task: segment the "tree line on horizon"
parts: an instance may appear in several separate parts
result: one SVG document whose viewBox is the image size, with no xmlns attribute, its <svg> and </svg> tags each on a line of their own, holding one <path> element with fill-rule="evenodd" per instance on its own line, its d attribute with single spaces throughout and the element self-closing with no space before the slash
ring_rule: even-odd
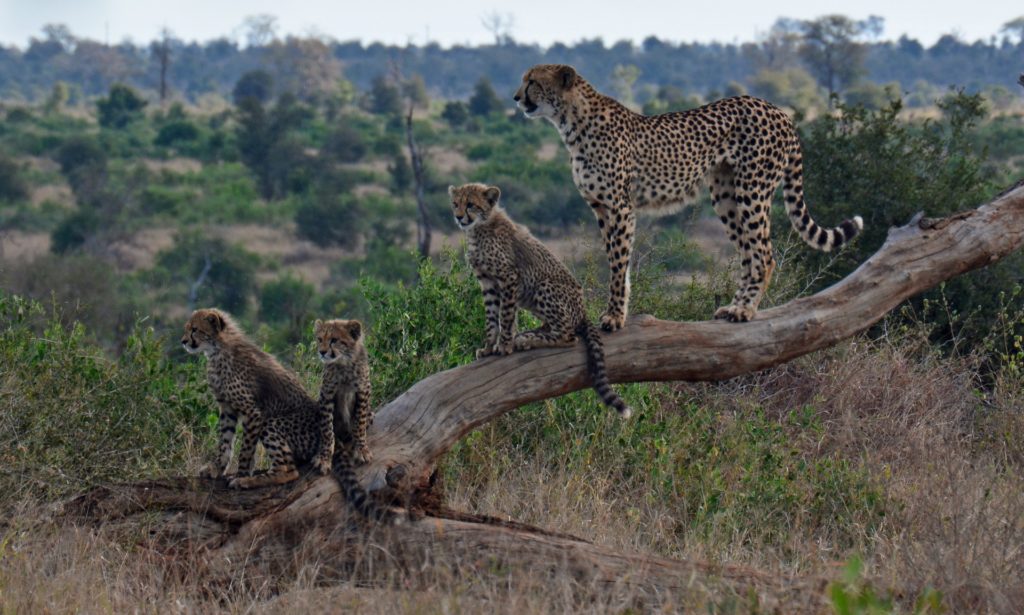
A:
<svg viewBox="0 0 1024 615">
<path fill-rule="evenodd" d="M 245 46 L 227 36 L 202 43 L 183 41 L 165 29 L 155 41 L 138 44 L 128 41 L 110 45 L 75 36 L 66 25 L 50 24 L 23 49 L 0 46 L 0 100 L 41 101 L 51 94 L 54 83 L 64 83 L 71 102 L 105 94 L 113 83 L 123 83 L 157 96 L 194 102 L 211 93 L 227 97 L 243 74 L 258 69 L 270 71 L 279 87 L 311 102 L 322 102 L 372 88 L 374 80 L 389 75 L 397 65 L 406 74 L 422 76 L 424 86 L 435 98 L 466 98 L 484 75 L 499 93 L 513 91 L 526 67 L 543 62 L 572 64 L 598 88 L 640 106 L 650 98 L 668 98 L 664 89 L 706 99 L 747 91 L 771 98 L 774 92 L 795 99 L 779 101 L 800 108 L 814 89 L 820 96 L 843 92 L 877 97 L 882 87 L 930 101 L 937 91 L 955 85 L 971 92 L 986 91 L 994 101 L 1015 99 L 1014 80 L 1024 62 L 1024 16 L 1005 23 L 998 36 L 969 43 L 949 33 L 928 47 L 905 35 L 895 40 L 883 40 L 884 19 L 874 16 L 858 21 L 842 15 L 829 15 L 808 21 L 780 18 L 760 41 L 739 43 L 676 43 L 649 36 L 638 44 L 625 40 L 608 45 L 601 37 L 545 47 L 518 42 L 494 23 L 495 44 L 444 48 L 436 43 L 402 46 L 277 35 L 275 18 L 265 15 L 248 18 Z"/>
</svg>

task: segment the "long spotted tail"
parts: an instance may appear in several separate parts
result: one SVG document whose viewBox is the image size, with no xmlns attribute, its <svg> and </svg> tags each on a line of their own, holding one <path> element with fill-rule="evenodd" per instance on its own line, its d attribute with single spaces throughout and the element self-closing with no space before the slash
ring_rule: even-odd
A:
<svg viewBox="0 0 1024 615">
<path fill-rule="evenodd" d="M 605 405 L 617 410 L 621 418 L 627 419 L 631 416 L 632 411 L 615 391 L 611 388 L 606 371 L 603 345 L 600 333 L 595 325 L 584 319 L 578 327 L 576 332 L 583 340 L 586 348 L 588 368 L 593 382 L 593 388 Z"/>
<path fill-rule="evenodd" d="M 381 506 L 371 499 L 367 491 L 362 488 L 357 479 L 354 470 L 354 465 L 350 454 L 345 450 L 335 452 L 332 464 L 332 472 L 342 491 L 347 502 L 360 514 L 367 519 L 394 524 L 400 523 L 400 517 L 392 513 L 388 508 Z"/>
<path fill-rule="evenodd" d="M 829 229 L 820 226 L 811 218 L 804 200 L 802 180 L 802 158 L 798 143 L 790 158 L 789 165 L 784 172 L 783 194 L 789 219 L 804 241 L 814 248 L 827 252 L 836 249 L 852 240 L 863 229 L 863 219 L 859 216 L 843 221 L 839 226 Z"/>
</svg>

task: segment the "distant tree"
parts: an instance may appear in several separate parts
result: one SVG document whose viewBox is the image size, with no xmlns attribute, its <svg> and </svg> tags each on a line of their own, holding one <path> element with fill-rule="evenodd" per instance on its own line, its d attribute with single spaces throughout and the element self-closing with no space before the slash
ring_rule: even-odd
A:
<svg viewBox="0 0 1024 615">
<path fill-rule="evenodd" d="M 236 83 L 232 93 L 234 104 L 238 107 L 246 98 L 251 98 L 262 104 L 266 104 L 271 98 L 273 94 L 274 83 L 272 75 L 268 72 L 264 70 L 254 70 L 244 73 Z"/>
<path fill-rule="evenodd" d="M 405 155 L 399 153 L 394 156 L 393 161 L 387 168 L 391 176 L 392 192 L 396 194 L 402 194 L 406 192 L 412 184 L 413 178 L 413 174 L 412 169 Z"/>
<path fill-rule="evenodd" d="M 168 94 L 167 75 L 170 64 L 171 54 L 171 42 L 172 34 L 170 30 L 166 28 L 162 28 L 158 40 L 151 43 L 150 50 L 153 55 L 158 61 L 160 74 L 159 81 L 159 92 L 161 105 L 165 104 Z"/>
<path fill-rule="evenodd" d="M 379 75 L 373 80 L 369 96 L 369 110 L 373 113 L 381 115 L 396 116 L 402 114 L 402 105 L 401 94 L 398 88 L 385 75 Z"/>
<path fill-rule="evenodd" d="M 200 137 L 200 129 L 191 121 L 186 119 L 184 120 L 173 120 L 163 125 L 160 129 L 157 136 L 154 141 L 154 145 L 166 147 L 181 143 L 194 141 Z"/>
<path fill-rule="evenodd" d="M 630 64 L 626 65 L 618 65 L 613 69 L 612 76 L 612 86 L 618 100 L 626 106 L 634 106 L 634 86 L 641 73 L 640 69 L 634 65 Z"/>
<path fill-rule="evenodd" d="M 19 201 L 27 198 L 29 193 L 27 184 L 24 179 L 23 175 L 25 170 L 23 166 L 2 152 L 0 152 L 0 202 L 6 201 L 10 202 Z"/>
<path fill-rule="evenodd" d="M 503 111 L 506 106 L 495 92 L 489 80 L 485 77 L 481 77 L 474 86 L 474 90 L 468 104 L 468 107 L 471 114 L 477 116 L 484 116 Z"/>
<path fill-rule="evenodd" d="M 122 129 L 132 122 L 142 117 L 142 111 L 147 103 L 135 90 L 126 85 L 118 83 L 111 86 L 108 96 L 97 101 L 98 117 L 101 127 Z"/>
<path fill-rule="evenodd" d="M 825 105 L 813 78 L 805 70 L 795 67 L 781 70 L 764 69 L 749 79 L 751 93 L 779 105 L 786 106 L 802 111 Z"/>
<path fill-rule="evenodd" d="M 469 111 L 466 103 L 459 101 L 448 101 L 443 110 L 441 116 L 448 124 L 454 128 L 462 127 L 469 118 Z"/>
<path fill-rule="evenodd" d="M 105 148 L 93 136 L 71 136 L 57 149 L 55 158 L 81 205 L 90 205 L 105 187 L 107 176 L 107 156 Z"/>
<path fill-rule="evenodd" d="M 361 239 L 366 216 L 361 204 L 350 194 L 338 194 L 325 191 L 316 191 L 305 199 L 296 211 L 295 220 L 299 235 L 322 247 L 335 246 L 346 248 L 355 248 Z"/>
<path fill-rule="evenodd" d="M 405 99 L 411 102 L 415 107 L 423 108 L 429 105 L 429 98 L 422 75 L 415 74 L 402 82 L 402 93 Z"/>
<path fill-rule="evenodd" d="M 302 320 L 308 315 L 315 291 L 312 285 L 290 274 L 286 274 L 278 279 L 265 283 L 259 292 L 260 316 L 261 320 L 268 322 L 292 322 Z"/>
<path fill-rule="evenodd" d="M 323 150 L 331 158 L 340 162 L 349 163 L 356 162 L 362 159 L 368 151 L 368 146 L 361 132 L 348 123 L 341 123 L 327 137 Z"/>
<path fill-rule="evenodd" d="M 808 66 L 819 82 L 831 95 L 856 81 L 864 72 L 863 64 L 866 52 L 864 45 L 856 40 L 865 30 L 864 22 L 856 22 L 843 15 L 828 15 L 818 19 L 802 22 L 802 43 L 799 49 L 800 56 Z"/>
<path fill-rule="evenodd" d="M 1020 16 L 1003 24 L 1000 31 L 1015 38 L 1018 45 L 1024 45 L 1024 16 Z"/>
<path fill-rule="evenodd" d="M 268 112 L 256 98 L 249 97 L 242 100 L 236 111 L 238 123 L 236 130 L 236 141 L 241 160 L 256 176 L 262 196 L 267 199 L 283 197 L 289 189 L 289 183 L 295 172 L 306 163 L 306 155 L 303 146 L 293 134 L 312 117 L 311 109 L 295 101 L 294 97 L 287 93 L 279 97 L 274 107 Z"/>
<path fill-rule="evenodd" d="M 275 41 L 267 47 L 267 52 L 273 63 L 275 70 L 275 80 L 281 90 L 292 92 L 298 99 L 308 103 L 319 104 L 336 94 L 338 83 L 342 76 L 341 63 L 333 54 L 331 49 L 324 41 L 314 38 L 301 38 L 289 36 L 285 41 Z"/>
<path fill-rule="evenodd" d="M 268 14 L 259 14 L 246 17 L 243 22 L 243 27 L 246 31 L 246 38 L 248 46 L 253 47 L 262 47 L 270 43 L 275 40 L 278 26 L 276 17 Z"/>
<path fill-rule="evenodd" d="M 63 81 L 57 81 L 53 86 L 50 94 L 44 104 L 44 112 L 49 115 L 54 115 L 60 112 L 69 99 L 69 91 L 67 83 Z"/>
<path fill-rule="evenodd" d="M 215 305 L 237 315 L 245 314 L 257 287 L 256 270 L 260 261 L 259 257 L 238 245 L 228 243 L 221 238 L 211 238 L 195 233 L 181 233 L 176 238 L 173 247 L 156 255 L 157 274 L 167 275 L 173 281 L 181 285 L 183 301 L 190 297 L 199 305 Z"/>
<path fill-rule="evenodd" d="M 481 22 L 484 27 L 494 38 L 494 44 L 497 46 L 512 45 L 514 40 L 511 33 L 514 28 L 515 20 L 514 15 L 510 14 L 501 14 L 496 11 L 492 11 L 481 18 Z"/>
<path fill-rule="evenodd" d="M 664 113 L 678 111 L 682 111 L 695 108 L 700 105 L 700 100 L 694 96 L 688 96 L 678 87 L 669 85 L 660 87 L 655 95 L 644 104 L 642 110 L 645 115 L 658 115 Z"/>
</svg>

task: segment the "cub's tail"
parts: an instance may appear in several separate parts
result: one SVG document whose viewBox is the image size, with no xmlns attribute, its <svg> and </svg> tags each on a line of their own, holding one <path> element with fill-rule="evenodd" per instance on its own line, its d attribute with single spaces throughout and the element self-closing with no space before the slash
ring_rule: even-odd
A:
<svg viewBox="0 0 1024 615">
<path fill-rule="evenodd" d="M 593 382 L 593 388 L 605 405 L 617 410 L 621 418 L 627 419 L 631 416 L 632 411 L 615 391 L 611 388 L 606 372 L 604 351 L 601 336 L 596 326 L 585 319 L 579 325 L 576 332 L 583 340 L 586 348 L 588 368 Z"/>
<path fill-rule="evenodd" d="M 394 525 L 401 523 L 401 518 L 393 513 L 387 508 L 373 501 L 357 480 L 351 455 L 345 450 L 335 452 L 332 463 L 332 472 L 340 487 L 346 500 L 359 514 L 368 519 Z"/>
<path fill-rule="evenodd" d="M 815 248 L 827 252 L 836 249 L 852 240 L 863 228 L 863 219 L 859 216 L 843 221 L 839 226 L 829 229 L 820 226 L 811 218 L 804 200 L 802 180 L 802 157 L 798 143 L 790 157 L 789 164 L 784 171 L 783 184 L 783 194 L 790 221 L 806 243 Z"/>
</svg>

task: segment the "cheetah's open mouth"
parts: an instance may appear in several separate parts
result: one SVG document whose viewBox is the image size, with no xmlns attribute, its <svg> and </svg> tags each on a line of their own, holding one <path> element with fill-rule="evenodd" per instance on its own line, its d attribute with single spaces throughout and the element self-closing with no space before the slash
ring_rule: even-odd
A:
<svg viewBox="0 0 1024 615">
<path fill-rule="evenodd" d="M 538 105 L 537 105 L 528 99 L 525 99 L 523 106 L 524 112 L 527 114 L 532 114 L 538 109 Z"/>
</svg>

